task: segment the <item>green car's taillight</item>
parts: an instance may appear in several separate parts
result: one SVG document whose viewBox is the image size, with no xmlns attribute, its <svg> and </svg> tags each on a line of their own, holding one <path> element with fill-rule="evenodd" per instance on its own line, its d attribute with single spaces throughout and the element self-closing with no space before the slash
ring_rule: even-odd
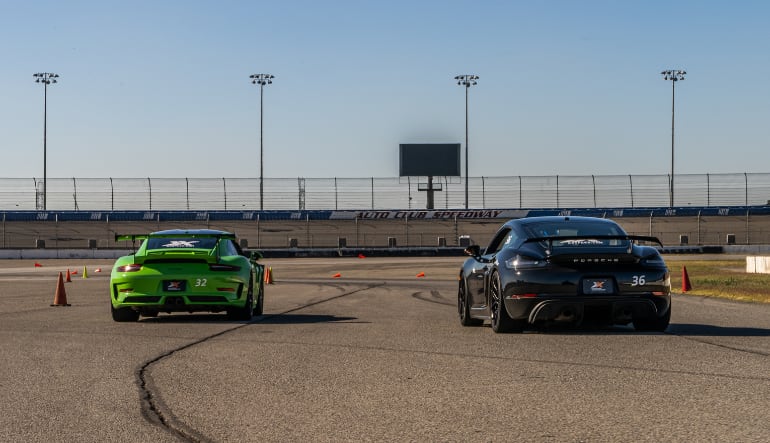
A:
<svg viewBox="0 0 770 443">
<path fill-rule="evenodd" d="M 240 271 L 241 267 L 237 266 L 222 264 L 209 264 L 209 268 L 211 271 L 230 272 L 235 272 Z"/>
<path fill-rule="evenodd" d="M 142 266 L 141 264 L 129 264 L 127 265 L 119 266 L 116 270 L 119 272 L 136 272 L 140 270 L 141 270 Z"/>
</svg>

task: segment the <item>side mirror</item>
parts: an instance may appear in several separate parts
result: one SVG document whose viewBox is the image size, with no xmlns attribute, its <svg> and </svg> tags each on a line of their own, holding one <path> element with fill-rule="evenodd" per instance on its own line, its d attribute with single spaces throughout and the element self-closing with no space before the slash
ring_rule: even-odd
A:
<svg viewBox="0 0 770 443">
<path fill-rule="evenodd" d="M 263 258 L 262 254 L 258 251 L 251 251 L 249 256 L 251 260 L 256 261 L 257 261 Z"/>
<path fill-rule="evenodd" d="M 480 249 L 479 245 L 473 245 L 469 246 L 465 248 L 464 253 L 469 256 L 476 258 L 479 258 L 481 254 L 480 253 Z"/>
</svg>

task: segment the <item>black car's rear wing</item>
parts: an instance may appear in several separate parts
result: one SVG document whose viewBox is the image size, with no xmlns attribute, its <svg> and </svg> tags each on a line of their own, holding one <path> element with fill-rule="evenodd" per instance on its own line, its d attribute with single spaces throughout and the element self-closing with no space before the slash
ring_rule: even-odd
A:
<svg viewBox="0 0 770 443">
<path fill-rule="evenodd" d="M 663 247 L 662 243 L 657 237 L 651 236 L 627 235 L 575 235 L 573 236 L 550 236 L 529 238 L 525 240 L 525 243 L 536 242 L 542 242 L 544 241 L 548 243 L 548 249 L 552 250 L 554 240 L 555 241 L 573 241 L 575 246 L 590 244 L 591 239 L 599 241 L 604 240 L 617 240 L 640 241 L 655 243 Z"/>
</svg>

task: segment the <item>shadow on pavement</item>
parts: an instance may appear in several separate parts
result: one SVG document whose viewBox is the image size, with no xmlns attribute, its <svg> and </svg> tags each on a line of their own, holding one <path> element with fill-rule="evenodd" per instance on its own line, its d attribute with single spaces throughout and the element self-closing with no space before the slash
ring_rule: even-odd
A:
<svg viewBox="0 0 770 443">
<path fill-rule="evenodd" d="M 256 322 L 263 324 L 303 324 L 326 323 L 340 322 L 351 323 L 370 323 L 368 322 L 354 321 L 358 319 L 354 317 L 329 315 L 313 314 L 278 314 L 274 315 L 270 315 L 257 319 Z"/>
<path fill-rule="evenodd" d="M 150 323 L 236 323 L 245 324 L 249 323 L 260 324 L 305 324 L 328 323 L 340 322 L 351 323 L 370 323 L 357 321 L 357 317 L 311 314 L 271 314 L 253 317 L 251 321 L 235 321 L 230 319 L 226 314 L 218 313 L 195 314 L 179 313 L 161 314 L 156 317 L 141 317 L 140 321 Z"/>
<path fill-rule="evenodd" d="M 684 336 L 710 336 L 733 337 L 770 337 L 770 329 L 735 326 L 731 326 L 725 327 L 712 325 L 694 324 L 672 324 L 669 327 L 666 332 L 670 334 L 674 334 Z"/>
</svg>

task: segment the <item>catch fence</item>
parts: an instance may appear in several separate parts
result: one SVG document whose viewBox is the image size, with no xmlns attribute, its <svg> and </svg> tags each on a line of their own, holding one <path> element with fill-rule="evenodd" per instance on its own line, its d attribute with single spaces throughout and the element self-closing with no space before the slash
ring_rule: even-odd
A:
<svg viewBox="0 0 770 443">
<path fill-rule="evenodd" d="M 330 210 L 425 209 L 427 205 L 427 177 L 407 177 L 373 178 L 265 178 L 263 184 L 263 193 L 260 199 L 260 179 L 253 178 L 48 178 L 47 191 L 42 180 L 35 178 L 0 178 L 0 210 L 73 210 L 77 211 L 162 210 Z M 473 208 L 630 208 L 670 206 L 670 175 L 610 175 L 564 176 L 545 176 L 470 177 L 468 181 L 468 207 Z M 738 173 L 734 174 L 679 174 L 674 179 L 674 207 L 749 206 L 766 205 L 770 199 L 770 173 Z M 459 177 L 435 177 L 433 181 L 434 209 L 460 208 L 465 206 L 465 180 Z"/>
</svg>

